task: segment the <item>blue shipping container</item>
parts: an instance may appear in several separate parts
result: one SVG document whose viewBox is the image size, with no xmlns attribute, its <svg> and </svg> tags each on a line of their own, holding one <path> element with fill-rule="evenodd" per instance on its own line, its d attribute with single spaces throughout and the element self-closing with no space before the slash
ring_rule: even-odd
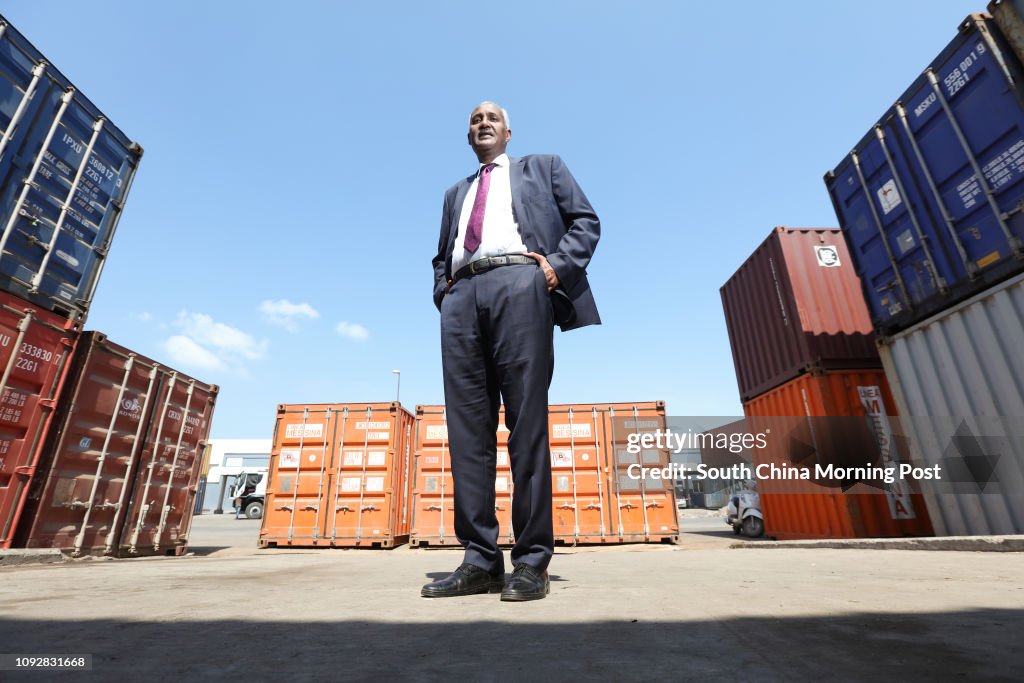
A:
<svg viewBox="0 0 1024 683">
<path fill-rule="evenodd" d="M 824 178 L 862 283 L 874 325 L 887 335 L 903 329 L 1024 269 L 1024 89 L 1024 70 L 988 15 L 973 14 L 962 23 L 959 34 L 833 170 Z"/>
<path fill-rule="evenodd" d="M 85 319 L 111 242 L 143 150 L 122 133 L 24 38 L 0 15 L 0 221 L 0 288 L 74 320 Z"/>
</svg>

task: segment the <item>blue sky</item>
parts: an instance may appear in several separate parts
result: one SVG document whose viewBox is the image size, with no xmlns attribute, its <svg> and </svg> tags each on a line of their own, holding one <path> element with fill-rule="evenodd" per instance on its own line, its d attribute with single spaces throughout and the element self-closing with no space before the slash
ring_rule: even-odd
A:
<svg viewBox="0 0 1024 683">
<path fill-rule="evenodd" d="M 211 436 L 219 438 L 270 438 L 278 403 L 390 401 L 396 396 L 393 369 L 401 369 L 401 399 L 407 405 L 442 403 L 438 315 L 430 299 L 443 190 L 476 167 L 465 136 L 469 111 L 481 100 L 497 100 L 511 112 L 510 154 L 557 153 L 565 159 L 602 219 L 603 235 L 589 275 L 605 325 L 557 335 L 551 403 L 665 400 L 672 415 L 742 415 L 718 289 L 775 226 L 836 226 L 822 178 L 951 39 L 968 12 L 985 10 L 982 0 L 861 0 L 857 2 L 505 2 L 180 2 L 8 0 L 0 11 L 121 128 L 146 149 L 86 325 L 143 354 L 222 387 Z"/>
</svg>

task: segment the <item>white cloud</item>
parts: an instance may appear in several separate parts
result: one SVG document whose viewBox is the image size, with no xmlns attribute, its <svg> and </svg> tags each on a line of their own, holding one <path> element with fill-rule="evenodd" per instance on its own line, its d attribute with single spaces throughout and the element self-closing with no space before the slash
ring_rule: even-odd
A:
<svg viewBox="0 0 1024 683">
<path fill-rule="evenodd" d="M 203 347 L 215 349 L 219 358 L 240 358 L 248 360 L 262 359 L 266 355 L 268 344 L 266 339 L 258 341 L 250 335 L 236 328 L 214 321 L 210 315 L 180 311 L 175 325 L 195 342 Z"/>
<path fill-rule="evenodd" d="M 129 313 L 129 318 L 140 322 L 147 323 L 153 321 L 153 314 L 144 311 L 142 312 Z"/>
<path fill-rule="evenodd" d="M 336 332 L 341 336 L 360 341 L 365 341 L 369 336 L 369 331 L 363 326 L 357 323 L 351 323 L 344 321 L 337 323 Z"/>
<path fill-rule="evenodd" d="M 263 359 L 267 355 L 268 343 L 266 339 L 258 340 L 242 330 L 215 321 L 209 315 L 182 310 L 172 326 L 178 331 L 164 342 L 164 347 L 174 361 L 187 368 L 197 368 L 205 370 L 223 370 L 245 375 L 247 362 Z"/>
<path fill-rule="evenodd" d="M 175 335 L 166 340 L 164 347 L 173 362 L 184 366 L 198 368 L 206 370 L 221 370 L 224 366 L 220 359 L 212 353 L 200 346 L 187 336 Z"/>
<path fill-rule="evenodd" d="M 296 304 L 284 299 L 275 301 L 271 300 L 264 300 L 260 305 L 260 310 L 270 323 L 284 328 L 291 332 L 296 331 L 298 320 L 311 320 L 320 318 L 320 313 L 307 303 Z"/>
</svg>

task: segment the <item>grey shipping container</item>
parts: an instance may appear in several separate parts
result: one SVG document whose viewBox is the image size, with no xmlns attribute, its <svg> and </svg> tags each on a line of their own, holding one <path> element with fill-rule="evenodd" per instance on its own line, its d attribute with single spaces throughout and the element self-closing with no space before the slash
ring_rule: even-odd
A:
<svg viewBox="0 0 1024 683">
<path fill-rule="evenodd" d="M 143 150 L 128 138 L 24 37 L 0 15 L 0 288 L 67 318 L 80 321 L 85 319 Z"/>
<path fill-rule="evenodd" d="M 944 481 L 922 483 L 922 490 L 937 535 L 1024 534 L 1024 330 L 1024 276 L 1018 276 L 880 342 L 881 357 L 901 416 L 900 421 L 914 460 L 943 467 Z"/>
<path fill-rule="evenodd" d="M 810 370 L 873 369 L 880 367 L 870 318 L 847 246 L 839 229 L 776 227 L 720 290 L 741 399 L 747 401 Z"/>
</svg>

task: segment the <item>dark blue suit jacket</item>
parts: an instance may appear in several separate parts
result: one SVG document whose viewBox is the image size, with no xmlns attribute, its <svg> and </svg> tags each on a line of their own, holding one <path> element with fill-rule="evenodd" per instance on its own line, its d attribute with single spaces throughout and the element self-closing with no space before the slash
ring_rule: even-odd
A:
<svg viewBox="0 0 1024 683">
<path fill-rule="evenodd" d="M 559 287 L 552 293 L 556 323 L 565 331 L 601 322 L 586 275 L 586 270 L 600 237 L 600 222 L 588 200 L 560 157 L 553 155 L 529 155 L 521 158 L 510 157 L 510 180 L 514 214 L 524 243 L 530 251 L 544 255 L 559 278 Z M 451 264 L 461 210 L 476 173 L 458 182 L 446 191 L 442 216 L 438 252 L 433 260 L 434 274 L 434 302 L 439 310 L 446 291 L 447 281 L 452 279 Z"/>
</svg>

